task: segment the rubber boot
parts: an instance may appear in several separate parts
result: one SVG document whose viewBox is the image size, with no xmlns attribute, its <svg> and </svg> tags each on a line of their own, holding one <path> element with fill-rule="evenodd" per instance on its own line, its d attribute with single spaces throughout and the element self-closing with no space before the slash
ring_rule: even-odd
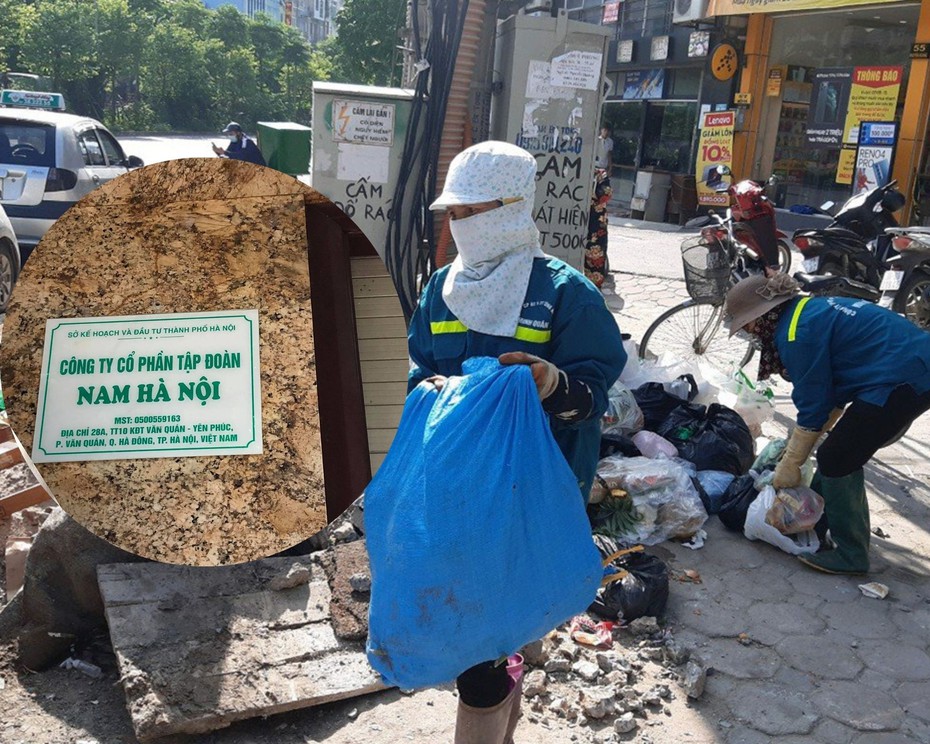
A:
<svg viewBox="0 0 930 744">
<path fill-rule="evenodd" d="M 504 700 L 491 708 L 478 708 L 459 702 L 455 729 L 454 744 L 513 744 L 513 735 L 519 719 L 522 694 L 522 677 L 514 685 Z"/>
<path fill-rule="evenodd" d="M 835 478 L 819 475 L 820 492 L 824 499 L 830 534 L 835 545 L 834 549 L 811 555 L 799 556 L 800 561 L 811 568 L 833 574 L 861 575 L 869 571 L 869 561 L 870 519 L 864 484 L 864 471 L 860 469 L 846 476 Z"/>
</svg>

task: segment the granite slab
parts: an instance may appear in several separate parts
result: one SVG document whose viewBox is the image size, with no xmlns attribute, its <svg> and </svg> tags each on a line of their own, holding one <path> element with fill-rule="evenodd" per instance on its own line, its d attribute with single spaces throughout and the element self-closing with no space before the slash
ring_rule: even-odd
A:
<svg viewBox="0 0 930 744">
<path fill-rule="evenodd" d="M 307 252 L 305 202 L 327 199 L 289 175 L 251 164 L 214 157 L 162 162 L 128 173 L 86 196 L 53 225 L 27 263 L 11 297 L 0 351 L 0 377 L 11 421 L 27 452 L 32 448 L 46 319 L 78 318 L 245 309 L 258 309 L 264 454 L 44 463 L 37 466 L 60 505 L 82 525 L 123 549 L 154 560 L 191 565 L 224 565 L 266 557 L 296 544 L 326 526 L 326 517 Z"/>
</svg>

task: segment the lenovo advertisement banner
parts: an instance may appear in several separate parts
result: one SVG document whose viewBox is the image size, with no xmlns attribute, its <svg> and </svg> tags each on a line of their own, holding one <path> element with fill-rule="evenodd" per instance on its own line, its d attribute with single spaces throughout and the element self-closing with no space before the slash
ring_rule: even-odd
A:
<svg viewBox="0 0 930 744">
<path fill-rule="evenodd" d="M 701 124 L 699 144 L 696 163 L 697 196 L 699 205 L 708 206 L 725 207 L 729 206 L 729 196 L 726 189 L 730 181 L 730 177 L 721 177 L 716 171 L 717 167 L 723 165 L 732 168 L 732 155 L 735 115 L 735 111 L 704 112 Z"/>
</svg>

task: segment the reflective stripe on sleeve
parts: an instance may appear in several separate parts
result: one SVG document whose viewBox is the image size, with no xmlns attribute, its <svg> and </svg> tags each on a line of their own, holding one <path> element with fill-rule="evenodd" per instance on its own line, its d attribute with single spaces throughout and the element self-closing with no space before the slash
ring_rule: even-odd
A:
<svg viewBox="0 0 930 744">
<path fill-rule="evenodd" d="M 451 320 L 449 321 L 432 321 L 430 324 L 431 333 L 435 335 L 440 334 L 459 333 L 463 333 L 467 331 L 467 327 L 459 320 Z"/>
<path fill-rule="evenodd" d="M 547 343 L 551 340 L 551 330 L 542 330 L 530 328 L 523 326 L 518 326 L 513 336 L 515 339 L 531 343 L 536 343 L 540 344 Z M 434 321 L 430 322 L 430 330 L 433 335 L 460 333 L 467 332 L 467 328 L 460 320 L 450 320 L 448 321 Z"/>
<path fill-rule="evenodd" d="M 788 341 L 792 342 L 796 340 L 797 327 L 802 310 L 805 305 L 811 298 L 809 297 L 803 297 L 797 304 L 792 315 L 788 332 Z"/>
<path fill-rule="evenodd" d="M 532 343 L 546 343 L 550 341 L 551 337 L 551 331 L 534 329 L 523 326 L 518 326 L 514 334 L 515 339 Z"/>
</svg>

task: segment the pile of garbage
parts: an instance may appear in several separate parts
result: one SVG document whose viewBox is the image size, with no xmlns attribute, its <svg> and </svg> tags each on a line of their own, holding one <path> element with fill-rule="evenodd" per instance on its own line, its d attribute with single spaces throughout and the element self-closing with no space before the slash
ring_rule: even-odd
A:
<svg viewBox="0 0 930 744">
<path fill-rule="evenodd" d="M 649 362 L 640 361 L 634 347 L 626 370 L 609 392 L 609 407 L 602 420 L 601 458 L 590 495 L 588 513 L 595 534 L 615 541 L 618 546 L 655 545 L 667 540 L 678 540 L 700 548 L 706 535 L 702 528 L 709 516 L 717 514 L 727 528 L 743 532 L 749 540 L 764 540 L 791 554 L 817 551 L 820 543 L 815 528 L 823 513 L 823 499 L 809 488 L 812 470 L 808 462 L 803 487 L 777 490 L 771 486 L 772 473 L 785 445 L 784 440 L 764 440 L 761 427 L 773 414 L 772 393 L 767 387 L 754 385 L 741 370 L 728 377 L 712 370 L 692 368 L 668 359 Z M 764 445 L 756 458 L 757 443 Z"/>
</svg>

